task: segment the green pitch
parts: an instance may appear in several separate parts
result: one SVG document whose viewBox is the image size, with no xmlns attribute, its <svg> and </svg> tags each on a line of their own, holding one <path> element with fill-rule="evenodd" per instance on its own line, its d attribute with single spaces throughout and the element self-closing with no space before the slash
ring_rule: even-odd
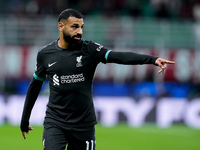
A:
<svg viewBox="0 0 200 150">
<path fill-rule="evenodd" d="M 182 125 L 175 125 L 171 127 L 166 129 L 162 129 L 158 128 L 154 125 L 146 125 L 142 127 L 136 128 L 132 128 L 125 125 L 121 124 L 114 127 L 106 128 L 100 125 L 96 125 L 96 130 L 97 150 L 200 150 L 200 130 L 192 129 Z M 5 150 L 42 150 L 42 127 L 33 126 L 34 130 L 29 133 L 26 140 L 23 139 L 20 131 L 19 127 L 15 127 L 7 125 L 2 125 L 0 128 L 0 149 Z"/>
</svg>

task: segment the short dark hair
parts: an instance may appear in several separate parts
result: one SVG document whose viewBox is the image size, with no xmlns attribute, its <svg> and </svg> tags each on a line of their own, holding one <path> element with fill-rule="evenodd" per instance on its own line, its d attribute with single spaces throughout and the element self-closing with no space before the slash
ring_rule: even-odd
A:
<svg viewBox="0 0 200 150">
<path fill-rule="evenodd" d="M 80 19 L 84 17 L 83 16 L 81 13 L 74 9 L 65 9 L 65 10 L 61 12 L 58 18 L 58 22 L 59 22 L 63 19 L 68 19 L 70 17 L 75 17 Z"/>
</svg>

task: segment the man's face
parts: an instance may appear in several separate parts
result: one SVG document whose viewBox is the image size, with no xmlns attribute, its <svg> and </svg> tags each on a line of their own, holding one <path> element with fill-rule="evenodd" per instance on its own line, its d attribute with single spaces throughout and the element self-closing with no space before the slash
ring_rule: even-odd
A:
<svg viewBox="0 0 200 150">
<path fill-rule="evenodd" d="M 70 44 L 71 45 L 72 43 L 72 45 L 80 43 L 82 37 L 83 31 L 83 26 L 84 24 L 83 19 L 81 19 L 73 17 L 69 17 L 65 22 L 64 20 L 64 27 L 62 33 L 63 31 L 63 37 L 65 41 L 66 42 Z"/>
</svg>

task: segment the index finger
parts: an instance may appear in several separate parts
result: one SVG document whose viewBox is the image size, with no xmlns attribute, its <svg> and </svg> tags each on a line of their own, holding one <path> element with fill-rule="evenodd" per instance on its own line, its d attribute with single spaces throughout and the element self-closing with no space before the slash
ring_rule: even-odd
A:
<svg viewBox="0 0 200 150">
<path fill-rule="evenodd" d="M 172 61 L 165 60 L 164 62 L 168 64 L 176 64 L 174 63 L 176 62 Z"/>
<path fill-rule="evenodd" d="M 23 138 L 26 139 L 26 137 L 25 132 L 22 132 Z"/>
</svg>

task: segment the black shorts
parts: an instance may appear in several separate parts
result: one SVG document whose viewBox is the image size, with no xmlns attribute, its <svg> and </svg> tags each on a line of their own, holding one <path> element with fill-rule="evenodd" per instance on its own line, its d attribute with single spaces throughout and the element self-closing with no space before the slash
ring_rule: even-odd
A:
<svg viewBox="0 0 200 150">
<path fill-rule="evenodd" d="M 46 150 L 65 150 L 67 146 L 67 150 L 94 150 L 96 149 L 95 130 L 94 126 L 86 129 L 84 130 L 77 130 L 71 129 L 69 130 L 63 129 L 59 127 L 51 126 L 53 127 L 47 127 L 49 128 L 44 127 L 43 136 L 43 149 Z"/>
</svg>

